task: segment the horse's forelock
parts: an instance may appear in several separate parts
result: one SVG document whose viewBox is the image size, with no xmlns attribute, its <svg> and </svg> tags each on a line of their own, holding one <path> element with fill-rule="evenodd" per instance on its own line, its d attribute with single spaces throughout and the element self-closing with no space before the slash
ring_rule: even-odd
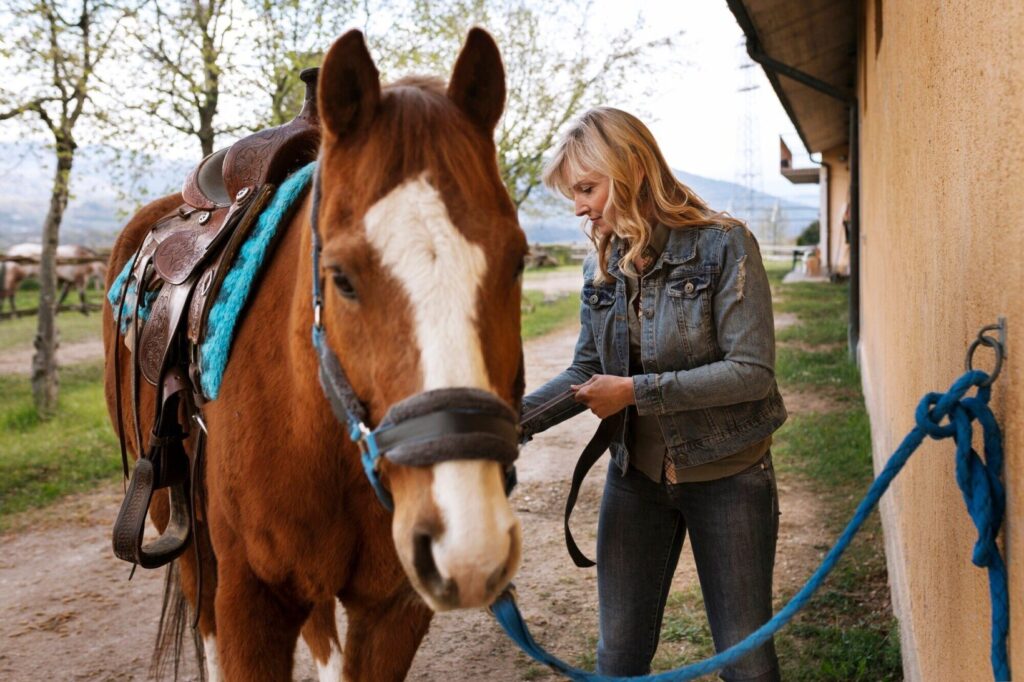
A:
<svg viewBox="0 0 1024 682">
<path fill-rule="evenodd" d="M 366 209 L 403 182 L 426 174 L 454 206 L 468 200 L 489 202 L 500 201 L 503 191 L 496 169 L 493 145 L 447 96 L 444 82 L 434 77 L 408 76 L 385 87 L 382 91 L 377 115 L 360 143 L 355 148 L 327 149 L 324 157 L 329 165 L 335 161 L 341 177 L 350 177 L 352 182 L 347 182 L 356 213 Z"/>
</svg>

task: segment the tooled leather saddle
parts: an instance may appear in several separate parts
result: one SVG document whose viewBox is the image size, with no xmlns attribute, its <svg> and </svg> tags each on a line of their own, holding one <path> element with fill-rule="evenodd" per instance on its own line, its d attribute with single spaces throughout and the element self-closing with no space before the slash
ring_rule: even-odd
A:
<svg viewBox="0 0 1024 682">
<path fill-rule="evenodd" d="M 178 557 L 187 548 L 196 520 L 194 501 L 205 436 L 202 407 L 206 399 L 200 385 L 198 350 L 205 336 L 207 319 L 236 254 L 278 186 L 292 172 L 316 158 L 320 137 L 315 97 L 318 69 L 312 68 L 299 74 L 307 89 L 301 112 L 290 123 L 257 132 L 203 159 L 184 181 L 181 206 L 155 223 L 132 258 L 115 313 L 121 331 L 126 313 L 132 322 L 123 339 L 132 352 L 131 390 L 136 443 L 146 443 L 136 464 L 113 530 L 114 555 L 145 568 L 159 567 Z M 169 488 L 171 520 L 158 539 L 143 545 L 145 521 L 154 491 Z M 156 411 L 153 430 L 144 441 L 140 428 L 138 390 L 139 375 L 156 388 Z M 121 410 L 120 342 L 115 352 L 119 436 L 124 474 L 128 476 L 124 421 Z M 154 296 L 144 326 L 139 321 L 140 301 Z M 183 446 L 193 428 L 197 429 L 191 459 Z M 134 310 L 126 310 L 126 292 L 134 290 Z"/>
</svg>

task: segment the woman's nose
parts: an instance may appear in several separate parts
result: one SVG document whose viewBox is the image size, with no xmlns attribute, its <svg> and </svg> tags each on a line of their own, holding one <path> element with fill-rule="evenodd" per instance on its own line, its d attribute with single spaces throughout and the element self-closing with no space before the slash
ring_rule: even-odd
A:
<svg viewBox="0 0 1024 682">
<path fill-rule="evenodd" d="M 580 200 L 575 200 L 575 216 L 583 216 L 589 214 L 589 208 L 584 202 Z"/>
</svg>

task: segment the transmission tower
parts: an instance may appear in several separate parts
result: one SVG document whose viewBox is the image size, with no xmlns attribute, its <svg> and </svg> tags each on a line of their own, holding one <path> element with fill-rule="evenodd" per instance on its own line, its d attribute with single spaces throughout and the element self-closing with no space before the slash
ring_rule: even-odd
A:
<svg viewBox="0 0 1024 682">
<path fill-rule="evenodd" d="M 760 148 L 756 113 L 758 84 L 756 80 L 756 66 L 747 53 L 745 43 L 741 42 L 739 46 L 740 56 L 739 68 L 742 74 L 743 84 L 738 90 L 743 96 L 743 106 L 741 118 L 738 128 L 739 141 L 737 146 L 738 156 L 736 167 L 736 184 L 740 186 L 733 202 L 736 217 L 745 220 L 760 242 L 772 242 L 771 235 L 766 234 L 764 211 L 758 201 L 763 187 L 760 160 Z"/>
</svg>

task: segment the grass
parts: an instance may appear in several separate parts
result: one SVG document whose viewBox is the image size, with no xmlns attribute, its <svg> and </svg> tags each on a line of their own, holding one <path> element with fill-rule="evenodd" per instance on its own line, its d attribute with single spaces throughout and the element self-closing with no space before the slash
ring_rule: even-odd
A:
<svg viewBox="0 0 1024 682">
<path fill-rule="evenodd" d="M 796 314 L 798 322 L 778 334 L 777 377 L 783 392 L 800 391 L 814 392 L 838 399 L 839 412 L 794 414 L 774 438 L 772 450 L 777 472 L 791 480 L 797 477 L 819 497 L 826 514 L 826 527 L 837 538 L 873 479 L 869 420 L 863 405 L 858 368 L 849 360 L 846 345 L 848 287 L 844 285 L 781 283 L 787 267 L 769 263 L 767 272 L 776 298 L 775 311 Z M 891 614 L 882 536 L 878 514 L 873 514 L 810 605 L 775 637 L 783 678 L 800 682 L 902 680 L 898 625 Z M 654 670 L 668 670 L 713 654 L 699 589 L 695 585 L 691 590 L 670 594 L 664 619 L 662 642 L 654 662 Z M 787 586 L 776 598 L 776 611 L 803 585 Z M 817 547 L 823 554 L 831 545 Z M 807 576 L 816 568 L 808 565 Z"/>
<path fill-rule="evenodd" d="M 578 294 L 566 294 L 553 299 L 545 300 L 545 293 L 534 291 L 524 291 L 524 300 L 533 307 L 523 310 L 521 332 L 523 340 L 535 338 L 556 330 L 578 320 L 580 302 Z"/>
<path fill-rule="evenodd" d="M 581 272 L 581 265 L 578 263 L 572 263 L 561 265 L 526 269 L 523 274 L 525 280 L 542 279 L 552 273 L 576 273 Z"/>
<path fill-rule="evenodd" d="M 36 417 L 28 377 L 0 376 L 0 474 L 0 531 L 9 515 L 32 508 L 44 506 L 70 493 L 88 489 L 101 480 L 114 480 L 120 473 L 119 448 L 107 415 L 102 383 L 103 369 L 101 363 L 90 363 L 62 369 L 59 404 L 56 418 L 42 422 Z"/>
<path fill-rule="evenodd" d="M 101 337 L 101 313 L 97 311 L 85 315 L 77 311 L 65 311 L 58 314 L 59 340 L 64 343 L 73 343 Z M 32 348 L 38 322 L 34 315 L 12 319 L 0 320 L 0 350 L 16 350 Z M 16 304 L 18 309 L 30 309 L 38 307 L 38 291 L 26 290 L 16 294 Z M 87 301 L 91 303 L 102 303 L 104 293 L 90 289 L 87 293 Z M 78 304 L 77 292 L 73 291 L 64 304 L 71 305 Z M 4 310 L 9 310 L 4 300 Z"/>
</svg>

